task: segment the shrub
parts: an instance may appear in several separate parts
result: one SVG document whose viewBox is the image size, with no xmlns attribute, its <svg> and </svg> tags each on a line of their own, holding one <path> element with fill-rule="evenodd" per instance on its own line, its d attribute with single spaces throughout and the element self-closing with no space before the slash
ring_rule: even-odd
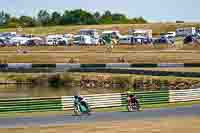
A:
<svg viewBox="0 0 200 133">
<path fill-rule="evenodd" d="M 129 88 L 129 86 L 132 86 L 132 80 L 131 76 L 116 76 L 112 77 L 112 78 L 115 88 Z"/>
</svg>

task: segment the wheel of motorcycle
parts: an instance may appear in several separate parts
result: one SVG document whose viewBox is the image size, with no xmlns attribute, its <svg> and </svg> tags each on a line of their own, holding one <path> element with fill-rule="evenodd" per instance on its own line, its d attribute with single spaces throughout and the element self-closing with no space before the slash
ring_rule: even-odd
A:
<svg viewBox="0 0 200 133">
<path fill-rule="evenodd" d="M 130 106 L 128 106 L 128 110 L 129 112 L 133 112 L 133 108 Z"/>
</svg>

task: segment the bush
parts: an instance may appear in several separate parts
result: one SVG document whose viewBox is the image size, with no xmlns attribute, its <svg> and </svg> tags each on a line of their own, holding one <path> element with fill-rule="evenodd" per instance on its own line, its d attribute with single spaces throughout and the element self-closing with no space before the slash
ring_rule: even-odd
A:
<svg viewBox="0 0 200 133">
<path fill-rule="evenodd" d="M 61 79 L 66 87 L 67 86 L 74 84 L 72 83 L 75 83 L 75 81 L 74 77 L 71 77 L 73 76 L 67 73 L 63 73 L 65 74 L 62 74 Z"/>
<path fill-rule="evenodd" d="M 59 87 L 59 86 L 64 84 L 64 83 L 61 79 L 61 78 L 60 74 L 56 74 L 54 75 L 50 75 L 48 78 L 48 82 L 49 86 L 54 87 Z"/>
<path fill-rule="evenodd" d="M 129 88 L 129 86 L 132 86 L 132 80 L 131 76 L 115 76 L 117 77 L 112 77 L 112 78 L 115 88 Z"/>
</svg>

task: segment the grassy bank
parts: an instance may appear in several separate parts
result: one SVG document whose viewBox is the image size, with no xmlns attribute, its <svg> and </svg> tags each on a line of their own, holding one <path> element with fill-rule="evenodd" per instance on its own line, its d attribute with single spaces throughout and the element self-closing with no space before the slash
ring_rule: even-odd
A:
<svg viewBox="0 0 200 133">
<path fill-rule="evenodd" d="M 163 76 L 145 76 L 141 75 L 123 74 L 117 74 L 85 73 L 65 73 L 49 74 L 45 73 L 41 74 L 29 73 L 24 74 L 16 73 L 6 73 L 1 76 L 0 79 L 2 81 L 4 80 L 13 81 L 19 84 L 27 83 L 32 84 L 35 86 L 48 86 L 57 88 L 66 86 L 70 87 L 74 86 L 84 88 L 98 88 L 115 89 L 119 89 L 123 91 L 127 91 L 128 89 L 149 90 L 173 89 L 183 89 L 196 88 L 200 86 L 200 78 L 183 78 L 179 77 L 179 78 L 171 76 L 165 77 L 167 76 L 161 77 Z"/>
</svg>

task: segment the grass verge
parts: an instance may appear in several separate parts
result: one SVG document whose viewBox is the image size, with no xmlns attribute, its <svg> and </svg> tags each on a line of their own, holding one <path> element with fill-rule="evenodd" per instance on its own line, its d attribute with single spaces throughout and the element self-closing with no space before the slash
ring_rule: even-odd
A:
<svg viewBox="0 0 200 133">
<path fill-rule="evenodd" d="M 9 113 L 2 113 L 0 114 L 0 118 L 7 118 L 24 117 L 37 117 L 42 116 L 59 115 L 73 115 L 73 111 L 52 111 L 48 112 L 33 112 L 17 113 L 13 113 L 15 112 Z M 184 102 L 174 103 L 164 104 L 160 104 L 146 105 L 142 106 L 142 110 L 154 109 L 165 108 L 174 108 L 179 107 L 190 106 L 200 104 L 200 101 L 191 101 L 189 102 Z M 125 106 L 124 107 L 120 107 L 106 108 L 96 109 L 92 111 L 96 112 L 126 112 L 127 110 Z"/>
</svg>

